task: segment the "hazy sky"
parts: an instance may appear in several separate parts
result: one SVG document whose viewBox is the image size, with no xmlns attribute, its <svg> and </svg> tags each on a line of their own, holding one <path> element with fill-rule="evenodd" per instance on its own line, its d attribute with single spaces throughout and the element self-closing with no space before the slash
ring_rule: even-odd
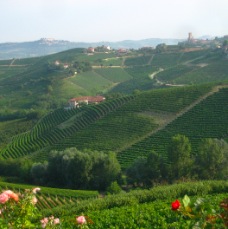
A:
<svg viewBox="0 0 228 229">
<path fill-rule="evenodd" d="M 130 39 L 134 40 L 150 38 L 187 38 L 188 32 L 192 32 L 194 37 L 199 37 L 203 35 L 222 36 L 228 34 L 228 0 L 128 0 L 0 0 L 0 13 L 1 17 L 0 24 L 0 42 L 25 41 L 37 40 L 44 37 L 73 41 L 82 41 L 86 42 L 91 41 L 117 41 Z"/>
</svg>

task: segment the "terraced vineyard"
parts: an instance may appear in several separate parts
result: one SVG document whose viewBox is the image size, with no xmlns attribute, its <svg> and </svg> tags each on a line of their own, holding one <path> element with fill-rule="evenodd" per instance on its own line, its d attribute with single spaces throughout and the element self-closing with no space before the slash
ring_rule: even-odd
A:
<svg viewBox="0 0 228 229">
<path fill-rule="evenodd" d="M 134 98 L 131 96 L 127 96 L 112 101 L 107 103 L 100 104 L 95 106 L 91 106 L 83 107 L 80 109 L 75 109 L 68 111 L 61 109 L 54 111 L 56 112 L 51 113 L 45 117 L 29 132 L 24 133 L 13 138 L 12 142 L 5 147 L 1 152 L 1 156 L 5 158 L 15 158 L 27 155 L 40 150 L 53 144 L 61 141 L 61 140 L 74 134 L 78 131 L 88 126 L 94 122 L 120 107 L 125 103 Z"/>
<path fill-rule="evenodd" d="M 71 147 L 75 147 L 81 150 L 88 148 L 100 151 L 113 151 L 118 152 L 118 158 L 123 168 L 129 165 L 139 156 L 144 156 L 153 149 L 159 153 L 164 154 L 172 136 L 176 134 L 183 134 L 189 137 L 195 149 L 197 140 L 203 137 L 223 138 L 227 139 L 227 127 L 228 123 L 224 120 L 227 115 L 225 99 L 227 95 L 227 89 L 222 89 L 218 92 L 197 104 L 197 99 L 199 99 L 212 90 L 212 86 L 208 85 L 204 86 L 196 86 L 155 90 L 142 93 L 138 95 L 124 97 L 107 102 L 94 106 L 88 106 L 77 109 L 67 111 L 59 109 L 43 118 L 32 130 L 23 134 L 14 137 L 11 143 L 1 150 L 1 156 L 5 158 L 15 158 L 31 154 L 33 159 L 43 160 L 49 155 L 46 153 L 53 149 L 61 150 Z M 192 106 L 188 112 L 184 114 L 183 112 L 188 106 Z"/>
<path fill-rule="evenodd" d="M 155 90 L 143 93 L 134 97 L 134 99 L 130 100 L 117 110 L 110 113 L 104 117 L 86 128 L 79 131 L 73 135 L 55 144 L 55 149 L 63 149 L 69 147 L 75 147 L 81 150 L 87 148 L 103 151 L 121 151 L 121 149 L 127 147 L 134 142 L 138 141 L 159 128 L 162 122 L 164 122 L 174 116 L 177 112 L 181 110 L 211 89 L 210 86 L 199 87 L 176 88 L 172 88 L 160 90 Z M 162 120 L 162 113 L 164 121 Z M 104 106 L 107 104 L 101 104 Z"/>
<path fill-rule="evenodd" d="M 139 142 L 137 142 L 130 147 L 122 151 L 118 155 L 118 159 L 123 167 L 127 167 L 138 157 L 142 156 L 146 156 L 151 150 L 155 150 L 155 151 L 164 155 L 166 152 L 167 147 L 171 141 L 172 136 L 178 134 L 182 134 L 189 137 L 191 143 L 193 147 L 193 152 L 196 152 L 197 145 L 202 138 L 210 138 L 227 139 L 228 135 L 228 128 L 227 130 L 228 122 L 227 118 L 228 116 L 228 100 L 226 99 L 228 95 L 228 89 L 223 87 L 219 92 L 215 93 L 196 105 L 191 109 L 188 112 L 184 113 L 172 122 L 167 125 L 166 127 L 155 133 L 151 135 Z"/>
</svg>

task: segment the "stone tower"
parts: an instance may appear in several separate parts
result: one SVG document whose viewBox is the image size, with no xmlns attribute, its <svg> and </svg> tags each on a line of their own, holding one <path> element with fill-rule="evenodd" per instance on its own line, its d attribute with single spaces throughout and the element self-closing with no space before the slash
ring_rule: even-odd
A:
<svg viewBox="0 0 228 229">
<path fill-rule="evenodd" d="M 188 34 L 188 42 L 191 42 L 193 39 L 192 33 L 190 31 Z"/>
</svg>

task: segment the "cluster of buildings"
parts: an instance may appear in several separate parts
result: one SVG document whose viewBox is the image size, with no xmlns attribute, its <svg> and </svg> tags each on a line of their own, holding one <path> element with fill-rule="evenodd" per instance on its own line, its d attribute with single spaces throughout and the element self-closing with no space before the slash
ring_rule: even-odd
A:
<svg viewBox="0 0 228 229">
<path fill-rule="evenodd" d="M 104 101 L 105 101 L 105 97 L 101 96 L 97 95 L 99 96 L 84 96 L 73 98 L 68 101 L 68 106 L 64 109 L 73 109 L 78 108 L 82 105 L 94 104 L 98 104 Z"/>
</svg>

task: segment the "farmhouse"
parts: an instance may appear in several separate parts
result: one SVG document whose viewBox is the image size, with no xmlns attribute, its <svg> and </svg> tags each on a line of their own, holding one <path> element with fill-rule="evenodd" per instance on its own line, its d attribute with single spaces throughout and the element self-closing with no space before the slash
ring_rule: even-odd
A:
<svg viewBox="0 0 228 229">
<path fill-rule="evenodd" d="M 87 53 L 94 53 L 95 51 L 96 50 L 92 47 L 90 47 L 87 49 Z"/>
<path fill-rule="evenodd" d="M 97 104 L 104 101 L 105 99 L 105 97 L 101 96 L 81 96 L 83 97 L 78 97 L 70 99 L 68 102 L 70 108 L 76 108 L 80 106 L 80 104 Z"/>
</svg>

